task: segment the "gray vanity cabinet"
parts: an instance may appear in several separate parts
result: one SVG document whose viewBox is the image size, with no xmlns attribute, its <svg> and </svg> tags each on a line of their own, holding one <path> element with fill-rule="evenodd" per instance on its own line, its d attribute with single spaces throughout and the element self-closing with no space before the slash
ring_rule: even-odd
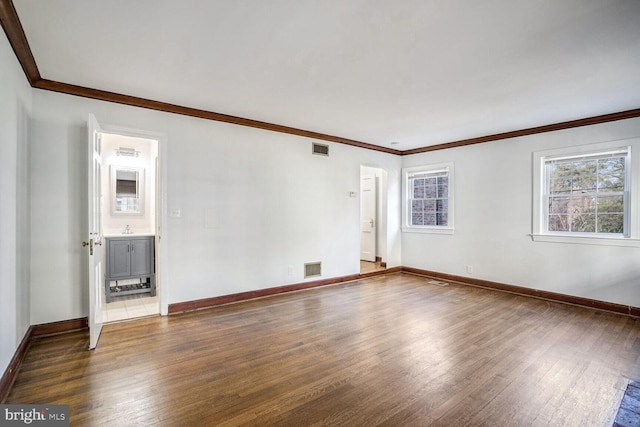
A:
<svg viewBox="0 0 640 427">
<path fill-rule="evenodd" d="M 108 304 L 113 296 L 141 293 L 149 293 L 155 297 L 154 250 L 154 236 L 142 236 L 140 237 L 122 237 L 106 238 L 106 272 L 105 285 L 106 301 Z M 130 279 L 141 279 L 136 281 Z"/>
</svg>

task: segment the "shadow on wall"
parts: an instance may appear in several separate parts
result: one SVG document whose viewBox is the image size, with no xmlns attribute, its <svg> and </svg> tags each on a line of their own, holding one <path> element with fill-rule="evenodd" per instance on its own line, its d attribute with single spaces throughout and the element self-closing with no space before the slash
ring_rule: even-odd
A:
<svg viewBox="0 0 640 427">
<path fill-rule="evenodd" d="M 16 337 L 23 337 L 30 324 L 30 263 L 31 241 L 30 213 L 31 207 L 30 202 L 31 198 L 30 189 L 30 152 L 31 141 L 29 131 L 31 118 L 24 104 L 18 99 L 17 106 L 17 126 L 16 133 L 17 137 L 16 160 L 17 169 L 16 174 L 16 244 L 17 248 L 16 253 Z"/>
</svg>

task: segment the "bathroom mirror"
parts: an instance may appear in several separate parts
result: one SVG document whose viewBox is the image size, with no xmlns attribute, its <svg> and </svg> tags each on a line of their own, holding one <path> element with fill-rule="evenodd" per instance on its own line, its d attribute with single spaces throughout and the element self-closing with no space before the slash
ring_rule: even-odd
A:
<svg viewBox="0 0 640 427">
<path fill-rule="evenodd" d="M 143 213 L 144 168 L 140 168 L 116 166 L 111 166 L 111 189 L 112 213 L 119 215 L 137 215 Z"/>
</svg>

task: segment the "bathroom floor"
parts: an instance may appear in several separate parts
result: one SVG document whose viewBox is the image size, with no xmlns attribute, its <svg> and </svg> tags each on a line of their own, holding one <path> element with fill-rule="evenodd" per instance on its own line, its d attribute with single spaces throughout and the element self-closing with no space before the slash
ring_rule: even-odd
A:
<svg viewBox="0 0 640 427">
<path fill-rule="evenodd" d="M 158 296 L 151 297 L 146 294 L 129 295 L 113 297 L 112 302 L 103 304 L 103 323 L 112 322 L 152 315 L 156 315 L 160 313 Z"/>
</svg>

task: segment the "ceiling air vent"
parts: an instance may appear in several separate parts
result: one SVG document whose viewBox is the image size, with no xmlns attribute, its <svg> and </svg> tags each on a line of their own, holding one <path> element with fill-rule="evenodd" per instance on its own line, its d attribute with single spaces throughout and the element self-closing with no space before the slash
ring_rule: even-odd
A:
<svg viewBox="0 0 640 427">
<path fill-rule="evenodd" d="M 321 276 L 321 262 L 315 262 L 313 263 L 305 263 L 304 266 L 304 278 L 315 277 Z"/>
<path fill-rule="evenodd" d="M 324 144 L 314 143 L 312 145 L 312 153 L 318 155 L 328 156 L 329 154 L 329 146 Z"/>
</svg>

